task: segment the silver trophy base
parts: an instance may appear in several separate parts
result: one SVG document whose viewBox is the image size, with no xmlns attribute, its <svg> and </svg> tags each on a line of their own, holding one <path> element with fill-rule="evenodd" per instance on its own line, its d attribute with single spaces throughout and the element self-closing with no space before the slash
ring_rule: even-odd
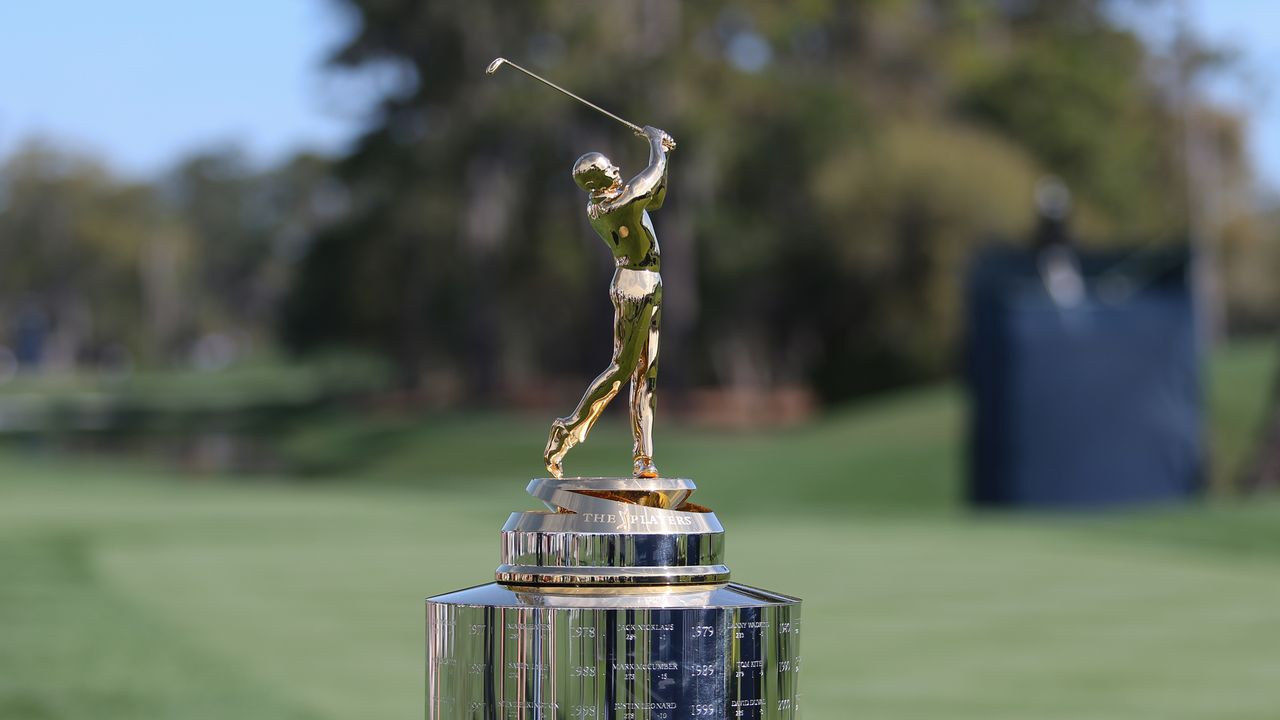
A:
<svg viewBox="0 0 1280 720">
<path fill-rule="evenodd" d="M 494 583 L 427 599 L 427 717 L 431 720 L 625 720 L 728 719 L 793 720 L 799 717 L 800 600 L 738 584 L 598 588 L 534 587 Z"/>
</svg>

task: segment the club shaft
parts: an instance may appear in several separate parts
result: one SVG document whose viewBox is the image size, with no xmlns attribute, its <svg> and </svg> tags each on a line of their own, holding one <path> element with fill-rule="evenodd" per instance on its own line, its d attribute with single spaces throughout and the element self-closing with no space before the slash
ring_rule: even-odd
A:
<svg viewBox="0 0 1280 720">
<path fill-rule="evenodd" d="M 509 60 L 503 59 L 503 64 L 509 65 L 544 84 L 584 104 L 609 117 L 627 126 L 637 133 L 643 135 L 644 131 L 641 127 L 622 118 L 575 94 Z"/>
</svg>

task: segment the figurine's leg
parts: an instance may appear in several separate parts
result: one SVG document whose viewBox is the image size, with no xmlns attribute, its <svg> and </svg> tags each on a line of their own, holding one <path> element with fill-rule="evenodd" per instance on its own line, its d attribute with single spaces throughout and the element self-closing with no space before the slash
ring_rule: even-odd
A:
<svg viewBox="0 0 1280 720">
<path fill-rule="evenodd" d="M 652 436 L 653 420 L 656 409 L 656 389 L 661 309 L 661 287 L 654 294 L 645 341 L 632 376 L 630 402 L 632 428 L 634 437 L 633 455 L 634 459 L 634 476 L 642 478 L 657 478 L 659 473 L 653 461 L 653 440 Z"/>
<path fill-rule="evenodd" d="M 649 302 L 620 297 L 615 293 L 613 297 L 615 315 L 613 356 L 608 367 L 591 382 L 574 412 L 553 422 L 544 457 L 548 470 L 557 478 L 562 472 L 562 458 L 573 446 L 584 441 L 606 406 L 616 395 L 624 382 L 631 377 L 647 336 Z"/>
</svg>

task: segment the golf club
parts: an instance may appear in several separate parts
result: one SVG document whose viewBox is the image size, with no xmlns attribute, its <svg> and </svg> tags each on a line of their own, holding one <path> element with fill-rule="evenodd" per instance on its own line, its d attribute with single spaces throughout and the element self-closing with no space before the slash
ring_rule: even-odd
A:
<svg viewBox="0 0 1280 720">
<path fill-rule="evenodd" d="M 641 127 L 622 118 L 598 106 L 513 62 L 502 57 L 497 57 L 486 67 L 486 74 L 493 74 L 505 64 L 510 66 L 552 88 L 627 126 L 640 136 L 644 136 L 644 132 Z M 674 149 L 674 142 L 669 146 Z"/>
</svg>

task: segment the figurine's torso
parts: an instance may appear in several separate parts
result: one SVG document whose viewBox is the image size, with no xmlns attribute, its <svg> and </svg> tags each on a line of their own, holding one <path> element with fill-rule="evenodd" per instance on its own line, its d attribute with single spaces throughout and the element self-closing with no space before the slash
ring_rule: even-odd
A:
<svg viewBox="0 0 1280 720">
<path fill-rule="evenodd" d="M 638 203 L 632 203 L 612 211 L 593 217 L 589 207 L 588 216 L 592 226 L 604 241 L 614 256 L 617 267 L 635 270 L 648 270 L 656 272 L 660 270 L 660 250 L 649 215 Z"/>
</svg>

